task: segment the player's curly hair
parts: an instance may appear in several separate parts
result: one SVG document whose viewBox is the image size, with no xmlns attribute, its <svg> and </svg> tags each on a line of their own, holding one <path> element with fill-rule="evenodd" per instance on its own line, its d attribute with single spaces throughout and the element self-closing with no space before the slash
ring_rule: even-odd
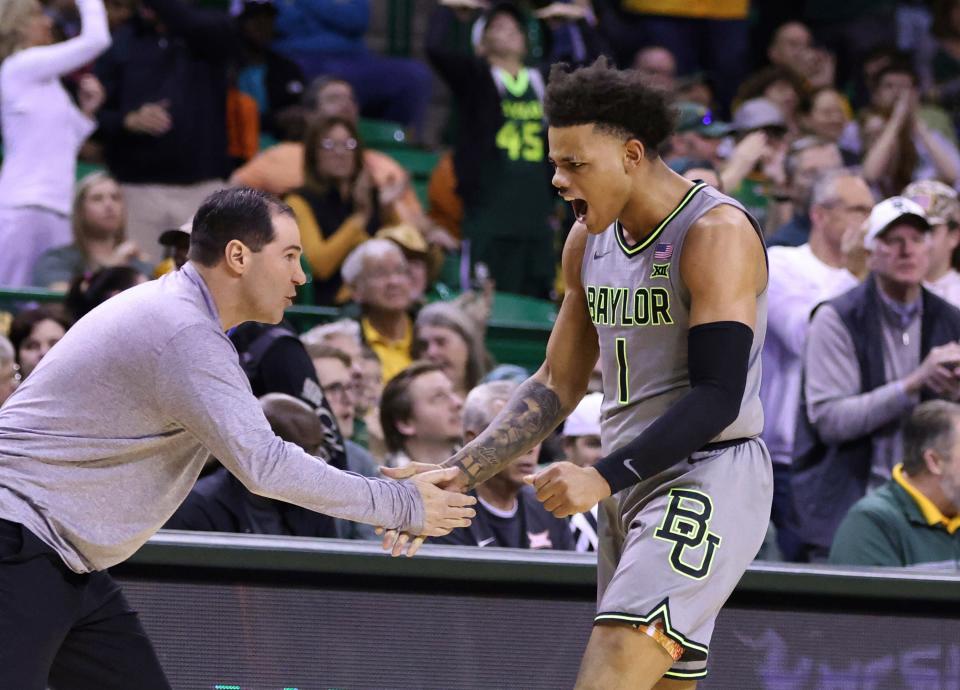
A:
<svg viewBox="0 0 960 690">
<path fill-rule="evenodd" d="M 600 57 L 593 64 L 573 70 L 565 63 L 555 64 L 551 70 L 545 96 L 545 111 L 548 124 L 553 127 L 563 127 L 591 124 L 612 134 L 637 139 L 643 143 L 649 155 L 655 157 L 660 147 L 674 130 L 677 113 L 670 103 L 667 93 L 648 84 L 640 73 L 632 70 L 619 70 L 610 64 L 605 57 Z"/>
</svg>

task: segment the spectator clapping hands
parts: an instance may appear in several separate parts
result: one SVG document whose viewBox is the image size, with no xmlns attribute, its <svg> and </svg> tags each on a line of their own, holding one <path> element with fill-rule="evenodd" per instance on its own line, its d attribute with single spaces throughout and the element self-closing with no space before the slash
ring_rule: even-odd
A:
<svg viewBox="0 0 960 690">
<path fill-rule="evenodd" d="M 172 128 L 173 123 L 169 110 L 169 103 L 166 99 L 153 103 L 146 103 L 136 110 L 130 112 L 124 118 L 124 127 L 131 132 L 157 137 L 164 135 Z"/>
</svg>

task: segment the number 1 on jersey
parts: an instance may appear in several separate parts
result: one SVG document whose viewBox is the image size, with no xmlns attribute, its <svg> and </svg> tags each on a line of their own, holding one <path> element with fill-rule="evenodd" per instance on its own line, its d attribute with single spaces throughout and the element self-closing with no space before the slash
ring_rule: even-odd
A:
<svg viewBox="0 0 960 690">
<path fill-rule="evenodd" d="M 619 337 L 615 339 L 616 354 L 618 369 L 618 381 L 617 385 L 618 399 L 619 404 L 624 405 L 629 402 L 629 369 L 627 357 L 627 347 L 626 338 Z"/>
</svg>

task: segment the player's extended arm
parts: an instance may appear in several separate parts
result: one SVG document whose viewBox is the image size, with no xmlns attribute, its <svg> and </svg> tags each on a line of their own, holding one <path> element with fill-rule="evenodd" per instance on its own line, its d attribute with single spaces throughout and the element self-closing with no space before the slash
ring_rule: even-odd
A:
<svg viewBox="0 0 960 690">
<path fill-rule="evenodd" d="M 544 506 L 558 517 L 584 512 L 611 493 L 616 493 L 670 467 L 706 445 L 737 417 L 745 387 L 758 295 L 766 285 L 766 266 L 762 245 L 756 232 L 743 214 L 731 206 L 721 206 L 702 217 L 688 233 L 681 258 L 681 273 L 691 295 L 691 313 L 688 340 L 688 364 L 691 389 L 636 438 L 599 461 L 592 470 L 576 467 L 569 463 L 559 463 L 538 474 L 533 483 Z"/>
<path fill-rule="evenodd" d="M 542 441 L 576 406 L 586 391 L 589 377 L 598 357 L 598 343 L 596 331 L 589 317 L 580 274 L 587 232 L 576 227 L 568 237 L 563 253 L 562 262 L 566 288 L 563 302 L 549 340 L 545 362 L 535 374 L 521 385 L 487 429 L 443 465 L 460 467 L 464 474 L 462 482 L 468 488 L 486 480 L 501 470 L 512 460 Z"/>
</svg>

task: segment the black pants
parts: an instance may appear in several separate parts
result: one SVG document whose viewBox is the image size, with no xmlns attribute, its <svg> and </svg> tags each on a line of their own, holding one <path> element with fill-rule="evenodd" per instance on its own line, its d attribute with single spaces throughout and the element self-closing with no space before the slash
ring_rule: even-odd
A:
<svg viewBox="0 0 960 690">
<path fill-rule="evenodd" d="M 21 690 L 44 690 L 48 685 L 55 690 L 133 690 L 169 690 L 170 686 L 135 612 L 130 609 L 119 587 L 105 571 L 80 575 L 70 570 L 56 554 L 27 529 L 16 523 L 0 519 L 0 687 Z"/>
</svg>

